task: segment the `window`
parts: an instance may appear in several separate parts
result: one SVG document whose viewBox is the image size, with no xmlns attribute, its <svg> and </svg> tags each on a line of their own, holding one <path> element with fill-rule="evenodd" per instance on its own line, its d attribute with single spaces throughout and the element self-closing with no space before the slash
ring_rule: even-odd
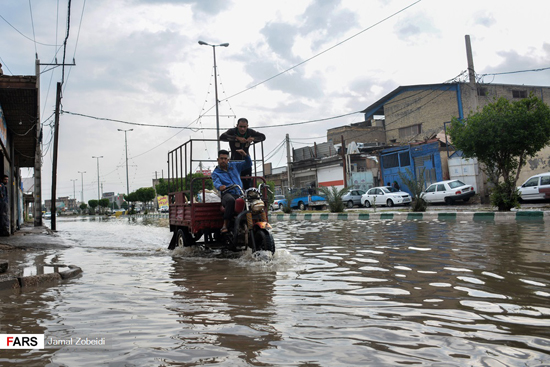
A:
<svg viewBox="0 0 550 367">
<path fill-rule="evenodd" d="M 487 88 L 482 87 L 478 87 L 477 90 L 477 95 L 480 96 L 487 96 Z"/>
<path fill-rule="evenodd" d="M 400 138 L 419 134 L 422 132 L 422 124 L 415 124 L 417 125 L 413 125 L 399 129 L 399 136 Z"/>
<path fill-rule="evenodd" d="M 446 191 L 445 185 L 443 184 L 438 184 L 437 187 L 437 191 L 440 192 Z"/>
<path fill-rule="evenodd" d="M 401 167 L 405 167 L 410 166 L 410 158 L 409 153 L 408 151 L 399 154 L 400 161 L 400 165 Z"/>
<path fill-rule="evenodd" d="M 397 153 L 393 153 L 395 154 L 391 154 L 384 156 L 383 157 L 383 162 L 384 168 L 392 168 L 397 167 L 399 166 L 398 155 Z"/>
<path fill-rule="evenodd" d="M 550 176 L 542 176 L 541 179 L 541 185 L 550 185 Z"/>
<path fill-rule="evenodd" d="M 539 181 L 539 177 L 534 177 L 530 179 L 522 186 L 526 187 L 529 187 L 538 186 Z"/>
<path fill-rule="evenodd" d="M 527 91 L 523 90 L 512 90 L 512 94 L 513 98 L 518 98 L 522 99 L 523 98 L 527 98 Z"/>
<path fill-rule="evenodd" d="M 425 191 L 428 192 L 435 192 L 435 190 L 437 186 L 438 185 L 432 185 Z"/>
</svg>

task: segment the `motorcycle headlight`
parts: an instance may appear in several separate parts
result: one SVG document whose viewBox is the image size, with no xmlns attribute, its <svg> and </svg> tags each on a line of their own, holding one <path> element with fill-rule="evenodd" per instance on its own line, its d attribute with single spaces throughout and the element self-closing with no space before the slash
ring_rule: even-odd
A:
<svg viewBox="0 0 550 367">
<path fill-rule="evenodd" d="M 251 211 L 254 213 L 258 213 L 263 211 L 265 206 L 263 201 L 261 200 L 257 200 L 251 203 Z"/>
</svg>

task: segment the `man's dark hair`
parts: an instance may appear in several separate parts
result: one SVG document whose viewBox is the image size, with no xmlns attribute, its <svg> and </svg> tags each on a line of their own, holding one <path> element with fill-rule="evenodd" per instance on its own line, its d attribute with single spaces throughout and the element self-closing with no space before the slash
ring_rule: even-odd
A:
<svg viewBox="0 0 550 367">
<path fill-rule="evenodd" d="M 245 122 L 248 126 L 248 120 L 245 118 L 239 118 L 237 122 L 237 126 L 240 122 Z"/>
<path fill-rule="evenodd" d="M 229 152 L 226 150 L 225 150 L 221 149 L 223 150 L 219 150 L 218 155 L 219 158 L 220 156 L 221 155 L 229 155 Z"/>
</svg>

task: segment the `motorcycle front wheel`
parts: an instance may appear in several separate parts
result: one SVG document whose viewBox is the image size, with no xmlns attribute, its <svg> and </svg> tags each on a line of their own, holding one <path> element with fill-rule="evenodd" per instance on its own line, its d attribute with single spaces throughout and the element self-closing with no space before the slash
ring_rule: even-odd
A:
<svg viewBox="0 0 550 367">
<path fill-rule="evenodd" d="M 273 254 L 275 251 L 275 245 L 274 240 L 270 232 L 264 229 L 258 229 L 254 231 L 254 240 L 256 247 L 256 251 L 269 251 Z"/>
</svg>

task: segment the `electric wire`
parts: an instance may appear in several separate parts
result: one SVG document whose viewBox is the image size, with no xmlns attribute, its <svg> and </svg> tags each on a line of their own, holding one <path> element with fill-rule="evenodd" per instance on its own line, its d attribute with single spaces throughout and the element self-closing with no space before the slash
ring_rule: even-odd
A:
<svg viewBox="0 0 550 367">
<path fill-rule="evenodd" d="M 36 41 L 35 29 L 34 24 L 32 9 L 31 0 L 29 0 L 29 7 L 31 22 L 33 36 L 33 40 L 35 51 L 35 55 L 38 55 Z"/>
<path fill-rule="evenodd" d="M 57 45 L 47 44 L 36 41 L 25 35 L 20 31 L 16 28 L 8 21 L 1 15 L 0 14 L 0 18 L 3 20 L 11 27 L 22 36 L 30 41 L 40 45 L 46 46 L 50 46 L 57 47 Z"/>
<path fill-rule="evenodd" d="M 278 77 L 326 53 L 352 39 L 367 31 L 388 20 L 408 9 L 423 0 L 418 0 L 411 4 L 392 14 L 368 27 L 353 35 L 320 52 L 281 72 L 265 80 L 255 84 L 250 87 L 243 90 L 239 92 L 234 94 L 227 98 L 228 99 L 235 97 L 241 94 L 258 86 Z"/>
</svg>

